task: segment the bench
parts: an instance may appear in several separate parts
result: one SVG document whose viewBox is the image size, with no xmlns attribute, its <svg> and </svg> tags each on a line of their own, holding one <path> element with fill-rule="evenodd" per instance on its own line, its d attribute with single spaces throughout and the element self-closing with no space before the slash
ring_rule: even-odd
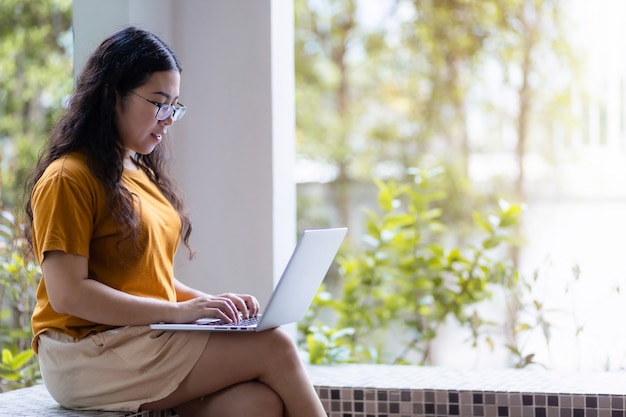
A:
<svg viewBox="0 0 626 417">
<path fill-rule="evenodd" d="M 0 416 L 5 417 L 115 417 L 168 417 L 175 416 L 173 412 L 165 411 L 132 413 L 116 412 L 90 411 L 80 411 L 64 409 L 55 402 L 43 385 L 37 385 L 0 394 Z"/>
<path fill-rule="evenodd" d="M 501 417 L 626 417 L 626 372 L 568 372 L 533 370 L 471 370 L 431 367 L 385 365 L 334 365 L 330 366 L 311 366 L 307 368 L 311 379 L 329 417 Z M 170 412 L 119 413 L 115 412 L 85 412 L 62 409 L 49 395 L 42 385 L 0 394 L 0 416 L 21 417 L 45 416 L 50 417 L 171 417 L 175 415 Z"/>
</svg>

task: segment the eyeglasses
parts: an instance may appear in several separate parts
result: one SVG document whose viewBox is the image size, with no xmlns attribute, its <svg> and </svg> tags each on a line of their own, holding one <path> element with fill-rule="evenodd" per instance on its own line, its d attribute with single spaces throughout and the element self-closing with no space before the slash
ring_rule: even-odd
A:
<svg viewBox="0 0 626 417">
<path fill-rule="evenodd" d="M 172 117 L 173 121 L 177 121 L 181 119 L 184 115 L 187 109 L 184 105 L 180 104 L 177 106 L 166 104 L 159 103 L 148 99 L 142 96 L 131 90 L 130 89 L 130 93 L 131 93 L 158 107 L 155 117 L 157 120 L 162 121 Z"/>
</svg>

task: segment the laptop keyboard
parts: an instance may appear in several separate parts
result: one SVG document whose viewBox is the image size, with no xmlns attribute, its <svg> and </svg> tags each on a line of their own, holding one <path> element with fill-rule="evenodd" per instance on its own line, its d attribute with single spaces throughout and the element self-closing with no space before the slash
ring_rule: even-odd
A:
<svg viewBox="0 0 626 417">
<path fill-rule="evenodd" d="M 234 325 L 239 326 L 250 326 L 257 325 L 259 321 L 260 317 L 254 317 L 252 318 L 244 319 L 237 322 L 227 323 L 229 322 L 221 321 L 206 323 L 204 324 L 210 325 L 214 325 L 212 326 L 219 325 L 230 326 Z"/>
</svg>

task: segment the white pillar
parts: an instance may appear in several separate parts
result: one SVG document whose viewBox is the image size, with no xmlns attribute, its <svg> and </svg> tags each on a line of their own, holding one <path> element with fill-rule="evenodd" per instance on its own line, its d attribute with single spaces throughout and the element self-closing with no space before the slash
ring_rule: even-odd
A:
<svg viewBox="0 0 626 417">
<path fill-rule="evenodd" d="M 295 125 L 293 59 L 293 0 L 184 0 L 117 0 L 101 2 L 74 0 L 75 60 L 77 69 L 105 36 L 126 25 L 133 24 L 151 30 L 164 39 L 175 51 L 183 64 L 180 101 L 189 108 L 185 118 L 169 130 L 175 153 L 174 171 L 177 182 L 182 190 L 193 220 L 192 244 L 197 251 L 196 259 L 188 262 L 186 250 L 180 249 L 175 272 L 178 278 L 190 285 L 211 293 L 242 292 L 255 294 L 264 305 L 296 242 L 295 191 L 293 170 Z"/>
</svg>

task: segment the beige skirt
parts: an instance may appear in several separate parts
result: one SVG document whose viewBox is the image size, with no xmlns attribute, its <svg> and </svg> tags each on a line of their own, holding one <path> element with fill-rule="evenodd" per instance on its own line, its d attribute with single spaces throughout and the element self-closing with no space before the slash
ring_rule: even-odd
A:
<svg viewBox="0 0 626 417">
<path fill-rule="evenodd" d="M 52 397 L 61 405 L 71 409 L 137 412 L 142 404 L 163 399 L 174 391 L 194 367 L 208 342 L 210 332 L 171 332 L 151 330 L 148 326 L 128 326 L 94 334 L 82 339 L 75 339 L 62 333 L 50 331 L 43 333 L 38 339 L 38 355 L 43 380 Z"/>
</svg>

